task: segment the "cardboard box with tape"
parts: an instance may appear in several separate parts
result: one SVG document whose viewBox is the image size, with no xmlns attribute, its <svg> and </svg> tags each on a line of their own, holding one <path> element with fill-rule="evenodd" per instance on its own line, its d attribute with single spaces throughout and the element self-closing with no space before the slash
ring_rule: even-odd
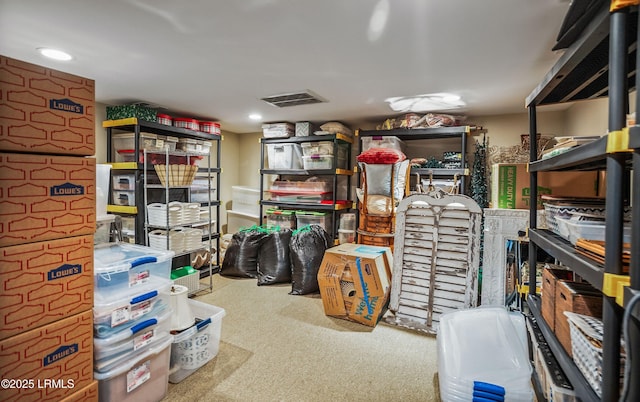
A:
<svg viewBox="0 0 640 402">
<path fill-rule="evenodd" d="M 0 378 L 20 381 L 20 385 L 7 383 L 14 386 L 0 388 L 0 401 L 59 401 L 90 385 L 93 381 L 93 315 L 91 310 L 48 324 L 0 341 Z"/>
<path fill-rule="evenodd" d="M 93 235 L 85 235 L 48 241 L 24 244 L 0 248 L 0 285 L 2 289 L 0 296 L 0 340 L 17 334 L 84 311 L 90 311 L 93 307 L 93 288 L 94 284 L 93 269 Z"/>
<path fill-rule="evenodd" d="M 491 203 L 493 208 L 516 209 L 528 209 L 530 204 L 530 179 L 526 163 L 513 164 L 509 163 L 501 163 L 492 165 L 491 182 Z M 566 172 L 538 172 L 538 193 L 537 208 L 542 210 L 543 206 L 541 196 L 546 195 L 580 197 L 594 197 L 598 195 L 599 180 L 597 171 L 570 171 Z"/>
<path fill-rule="evenodd" d="M 0 153 L 0 247 L 81 235 L 93 235 L 96 229 L 96 163 L 95 159 L 82 157 Z"/>
<path fill-rule="evenodd" d="M 346 243 L 326 250 L 318 274 L 318 281 L 324 309 L 326 315 L 354 321 L 369 326 L 375 326 L 386 310 L 388 305 L 391 282 L 391 273 L 393 261 L 392 253 L 390 248 L 356 244 Z"/>
<path fill-rule="evenodd" d="M 89 156 L 95 154 L 95 84 L 93 80 L 69 74 L 0 55 L 0 137 L 0 150 L 34 153 L 61 154 Z"/>
</svg>

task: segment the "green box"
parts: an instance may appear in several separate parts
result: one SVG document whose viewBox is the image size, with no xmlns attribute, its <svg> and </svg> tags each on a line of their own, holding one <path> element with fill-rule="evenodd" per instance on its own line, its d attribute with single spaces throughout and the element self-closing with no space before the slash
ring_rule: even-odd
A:
<svg viewBox="0 0 640 402">
<path fill-rule="evenodd" d="M 129 105 L 107 106 L 106 111 L 106 120 L 117 120 L 135 117 L 141 120 L 156 122 L 157 120 L 157 110 L 146 106 L 135 104 Z"/>
</svg>

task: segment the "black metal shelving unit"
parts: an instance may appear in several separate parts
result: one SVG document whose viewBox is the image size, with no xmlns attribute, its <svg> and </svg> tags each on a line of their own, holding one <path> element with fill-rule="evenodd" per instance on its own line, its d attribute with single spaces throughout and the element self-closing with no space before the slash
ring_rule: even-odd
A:
<svg viewBox="0 0 640 402">
<path fill-rule="evenodd" d="M 338 202 L 338 192 L 339 180 L 346 180 L 347 190 L 346 198 L 348 199 L 351 185 L 351 178 L 354 170 L 338 168 L 337 163 L 338 148 L 339 144 L 347 144 L 347 167 L 351 167 L 351 146 L 353 142 L 352 137 L 338 133 L 329 135 L 320 135 L 279 138 L 261 138 L 261 167 L 260 172 L 261 176 L 260 185 L 260 215 L 259 224 L 263 225 L 264 215 L 263 206 L 268 206 L 286 209 L 331 212 L 333 237 L 337 242 L 338 225 L 337 225 L 339 214 L 348 211 L 352 208 L 353 204 L 350 200 L 346 204 Z M 286 176 L 303 178 L 314 176 L 326 176 L 331 177 L 333 194 L 331 202 L 326 204 L 312 203 L 299 203 L 264 200 L 265 187 L 264 180 L 264 175 Z M 265 168 L 265 146 L 271 144 L 299 144 L 313 142 L 324 142 L 333 141 L 333 165 L 331 169 L 271 169 Z"/>
<path fill-rule="evenodd" d="M 357 130 L 355 135 L 359 138 L 358 145 L 358 152 L 362 151 L 362 137 L 379 137 L 394 136 L 404 141 L 447 139 L 459 139 L 462 156 L 462 164 L 460 169 L 426 168 L 411 168 L 411 173 L 425 176 L 430 175 L 437 177 L 454 177 L 454 175 L 459 175 L 461 181 L 460 185 L 462 194 L 466 194 L 467 178 L 469 175 L 469 170 L 466 159 L 468 140 L 467 136 L 480 134 L 486 131 L 480 127 L 468 126 L 454 126 L 452 127 L 418 128 L 410 129 L 374 130 Z M 360 184 L 360 180 L 358 180 L 358 187 Z"/>
<path fill-rule="evenodd" d="M 542 248 L 603 292 L 603 321 L 604 331 L 602 376 L 602 396 L 598 397 L 541 316 L 540 298 L 531 288 L 527 303 L 531 313 L 536 319 L 545 338 L 581 400 L 586 401 L 617 401 L 619 397 L 620 367 L 620 342 L 623 308 L 616 303 L 616 296 L 604 285 L 608 278 L 622 274 L 622 261 L 623 211 L 630 186 L 628 170 L 631 165 L 631 154 L 620 139 L 625 137 L 624 129 L 628 107 L 628 92 L 636 87 L 637 41 L 637 9 L 631 8 L 609 12 L 609 1 L 600 1 L 599 10 L 577 40 L 572 44 L 526 100 L 530 118 L 531 161 L 529 165 L 531 197 L 537 199 L 537 173 L 543 171 L 606 169 L 606 199 L 605 264 L 599 264 L 576 253 L 569 243 L 548 231 L 537 228 L 535 203 L 530 209 L 530 257 L 529 266 L 536 266 L 535 258 L 538 248 Z M 609 97 L 609 134 L 590 144 L 579 146 L 566 153 L 544 160 L 537 160 L 536 133 L 536 107 L 546 105 L 594 98 Z M 638 250 L 634 253 L 630 272 L 631 288 L 640 289 Z M 640 383 L 631 380 L 630 400 L 638 400 L 640 396 Z M 634 324 L 635 345 L 640 345 L 640 327 L 636 316 Z M 630 379 L 638 378 L 640 361 L 636 356 Z M 636 128 L 632 128 L 629 143 L 640 143 L 637 139 Z M 536 280 L 536 270 L 530 270 L 530 283 Z M 633 213 L 636 229 L 639 230 L 638 213 Z M 638 243 L 638 232 L 632 240 Z"/>
<path fill-rule="evenodd" d="M 140 142 L 140 133 L 146 133 L 199 140 L 211 141 L 213 146 L 208 155 L 208 167 L 199 167 L 197 173 L 205 173 L 210 181 L 215 174 L 215 199 L 211 199 L 206 203 L 200 203 L 204 206 L 210 206 L 210 213 L 215 209 L 216 226 L 220 221 L 220 175 L 222 170 L 220 166 L 222 137 L 203 132 L 146 121 L 135 118 L 103 121 L 103 126 L 107 132 L 107 161 L 115 161 L 115 151 L 113 146 L 112 135 L 119 132 L 128 133 L 134 133 L 134 154 L 138 160 L 137 156 L 141 155 Z M 152 190 L 159 191 L 162 195 L 160 201 L 172 198 L 176 193 L 185 194 L 188 201 L 191 186 L 180 186 L 168 188 L 161 185 L 149 184 L 145 187 L 145 179 L 147 175 L 156 175 L 153 165 L 138 161 L 136 162 L 112 162 L 112 172 L 125 172 L 134 174 L 136 183 L 135 192 L 135 206 L 125 207 L 109 205 L 108 210 L 112 213 L 135 216 L 135 244 L 147 244 L 146 215 L 146 190 Z M 215 241 L 215 254 L 216 264 L 210 264 L 208 268 L 200 270 L 200 278 L 210 277 L 208 289 L 212 289 L 212 275 L 220 271 L 219 261 L 220 237 L 219 233 L 213 233 L 210 227 L 209 235 L 212 241 Z M 171 156 L 186 155 L 191 153 L 179 152 L 170 152 Z M 186 258 L 190 253 L 180 253 L 176 258 Z M 211 166 L 211 158 L 215 152 L 215 166 Z M 154 151 L 154 153 L 165 153 L 165 151 Z"/>
</svg>

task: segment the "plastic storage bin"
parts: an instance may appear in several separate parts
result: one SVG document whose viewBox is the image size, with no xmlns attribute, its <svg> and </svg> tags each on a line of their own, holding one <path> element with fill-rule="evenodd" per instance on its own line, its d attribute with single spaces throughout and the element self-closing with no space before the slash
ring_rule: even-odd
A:
<svg viewBox="0 0 640 402">
<path fill-rule="evenodd" d="M 175 335 L 171 348 L 170 373 L 169 382 L 174 383 L 179 383 L 205 364 L 214 358 L 218 353 L 221 334 L 222 318 L 227 314 L 223 308 L 218 307 L 189 298 L 188 303 L 198 322 L 193 326 Z"/>
<path fill-rule="evenodd" d="M 178 137 L 168 136 L 158 136 L 157 145 L 159 149 L 171 151 L 175 151 L 178 141 Z"/>
<path fill-rule="evenodd" d="M 558 228 L 558 234 L 566 239 L 574 245 L 575 245 L 578 239 L 582 238 L 588 240 L 605 241 L 605 225 L 604 221 L 580 221 L 577 216 L 568 219 L 556 216 L 555 220 Z M 630 243 L 631 239 L 631 228 L 629 225 L 625 225 L 623 231 L 623 243 Z"/>
<path fill-rule="evenodd" d="M 326 212 L 304 211 L 296 211 L 295 215 L 298 229 L 303 227 L 303 226 L 315 224 L 320 226 L 328 233 L 332 233 L 332 215 Z"/>
<path fill-rule="evenodd" d="M 121 133 L 112 135 L 112 142 L 116 155 L 116 162 L 126 162 L 135 161 L 135 133 Z M 141 132 L 139 135 L 139 151 L 145 150 L 155 151 L 163 149 L 157 146 L 157 142 L 158 136 L 155 134 Z"/>
<path fill-rule="evenodd" d="M 169 280 L 172 259 L 175 253 L 171 251 L 162 251 L 139 245 L 115 243 L 116 244 L 95 248 L 94 253 L 94 289 L 97 296 L 107 299 L 118 296 L 118 291 L 143 285 L 153 276 Z"/>
<path fill-rule="evenodd" d="M 443 314 L 440 319 L 437 337 L 438 355 L 438 371 L 441 397 L 443 401 L 468 401 L 472 399 L 476 381 L 502 387 L 507 401 L 533 401 L 534 396 L 531 381 L 532 368 L 528 356 L 526 329 L 523 314 L 507 312 L 504 307 L 481 307 Z"/>
<path fill-rule="evenodd" d="M 114 174 L 112 177 L 112 190 L 135 190 L 136 187 L 135 174 Z"/>
<path fill-rule="evenodd" d="M 104 338 L 94 338 L 94 369 L 99 372 L 109 371 L 130 358 L 134 353 L 143 351 L 159 340 L 170 336 L 171 310 L 166 308 L 162 314 L 144 319 L 138 320 L 135 325 L 123 331 L 118 332 Z"/>
<path fill-rule="evenodd" d="M 268 227 L 279 227 L 282 229 L 296 229 L 296 215 L 295 211 L 290 210 L 268 209 L 265 211 L 266 217 L 266 223 Z"/>
<path fill-rule="evenodd" d="M 176 148 L 183 151 L 188 152 L 200 152 L 200 148 L 198 146 L 198 141 L 194 139 L 186 138 L 179 138 L 178 143 Z"/>
<path fill-rule="evenodd" d="M 332 169 L 333 167 L 334 155 L 312 155 L 310 156 L 302 156 L 303 163 L 303 167 L 305 170 L 326 169 Z"/>
<path fill-rule="evenodd" d="M 118 332 L 131 328 L 137 320 L 162 315 L 163 311 L 169 309 L 169 301 L 168 294 L 171 284 L 171 280 L 153 277 L 149 282 L 134 291 L 130 289 L 121 289 L 113 294 L 113 299 L 104 299 L 97 293 L 94 303 L 93 311 L 94 337 L 99 338 L 107 338 Z"/>
<path fill-rule="evenodd" d="M 356 217 L 355 213 L 342 213 L 340 216 L 339 225 L 339 229 L 345 230 L 348 231 L 355 231 L 356 227 Z"/>
<path fill-rule="evenodd" d="M 258 217 L 260 214 L 260 208 L 259 204 L 260 200 L 260 191 L 257 189 L 240 186 L 232 186 L 232 210 L 235 212 L 252 215 Z"/>
<path fill-rule="evenodd" d="M 406 146 L 404 142 L 397 137 L 393 136 L 374 136 L 372 137 L 361 137 L 362 143 L 362 152 L 363 152 L 372 148 L 388 148 L 398 150 L 405 153 Z"/>
<path fill-rule="evenodd" d="M 126 190 L 128 191 L 120 190 L 113 190 L 112 195 L 112 199 L 113 205 L 130 206 L 135 206 L 135 190 Z"/>
<path fill-rule="evenodd" d="M 289 181 L 275 180 L 271 186 L 270 191 L 284 193 L 292 193 L 298 194 L 331 192 L 331 183 L 324 181 Z"/>
<path fill-rule="evenodd" d="M 111 238 L 111 230 L 112 224 L 115 220 L 115 215 L 109 214 L 104 215 L 96 217 L 96 231 L 94 235 L 94 245 L 109 243 Z"/>
<path fill-rule="evenodd" d="M 323 201 L 327 201 L 332 200 L 333 196 L 333 192 L 313 192 L 301 193 L 285 192 L 271 191 L 271 200 L 280 202 L 303 203 L 322 203 Z"/>
<path fill-rule="evenodd" d="M 300 144 L 267 144 L 267 160 L 269 169 L 300 169 L 302 166 L 302 149 Z"/>
<path fill-rule="evenodd" d="M 338 229 L 338 236 L 339 244 L 350 243 L 351 243 L 355 242 L 355 230 L 342 229 Z"/>
<path fill-rule="evenodd" d="M 160 401 L 165 397 L 168 389 L 168 379 L 172 337 L 171 336 L 149 347 L 144 353 L 138 354 L 107 372 L 94 372 L 94 378 L 99 381 L 99 401 L 137 402 L 142 401 Z"/>
<path fill-rule="evenodd" d="M 334 143 L 331 141 L 320 141 L 318 142 L 306 142 L 301 144 L 303 156 L 322 155 L 334 155 Z"/>
</svg>

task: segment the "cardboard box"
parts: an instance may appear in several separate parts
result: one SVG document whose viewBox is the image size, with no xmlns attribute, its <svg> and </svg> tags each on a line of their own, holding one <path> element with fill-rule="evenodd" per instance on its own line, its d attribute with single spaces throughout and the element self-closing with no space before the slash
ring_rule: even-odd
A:
<svg viewBox="0 0 640 402">
<path fill-rule="evenodd" d="M 98 381 L 94 381 L 84 388 L 79 390 L 71 395 L 65 398 L 61 402 L 98 402 Z"/>
<path fill-rule="evenodd" d="M 369 326 L 375 326 L 386 310 L 388 305 L 391 282 L 391 272 L 393 261 L 392 253 L 390 248 L 347 243 L 326 250 L 318 274 L 318 281 L 325 313 L 327 315 L 350 320 Z"/>
<path fill-rule="evenodd" d="M 90 385 L 93 380 L 93 323 L 92 311 L 87 311 L 0 341 L 0 378 L 20 380 L 22 387 L 0 387 L 0 400 L 7 402 L 12 401 L 58 401 Z"/>
<path fill-rule="evenodd" d="M 95 154 L 95 84 L 93 80 L 88 79 L 6 57 L 0 55 L 0 149 L 6 151 L 16 151 L 32 153 L 64 154 L 90 156 Z"/>
<path fill-rule="evenodd" d="M 95 159 L 80 157 L 0 153 L 0 247 L 81 235 L 93 234 L 96 229 L 96 190 L 95 186 L 96 174 Z"/>
<path fill-rule="evenodd" d="M 0 340 L 61 319 L 93 309 L 93 235 L 87 235 L 42 242 L 31 243 L 0 248 L 0 264 L 3 268 L 0 272 Z"/>
<path fill-rule="evenodd" d="M 496 164 L 492 165 L 491 186 L 491 202 L 493 208 L 518 209 L 528 209 L 530 204 L 530 179 L 526 164 Z M 581 197 L 594 197 L 598 195 L 598 171 L 571 171 L 567 172 L 538 172 L 538 209 L 543 209 L 541 195 L 547 195 Z"/>
</svg>

